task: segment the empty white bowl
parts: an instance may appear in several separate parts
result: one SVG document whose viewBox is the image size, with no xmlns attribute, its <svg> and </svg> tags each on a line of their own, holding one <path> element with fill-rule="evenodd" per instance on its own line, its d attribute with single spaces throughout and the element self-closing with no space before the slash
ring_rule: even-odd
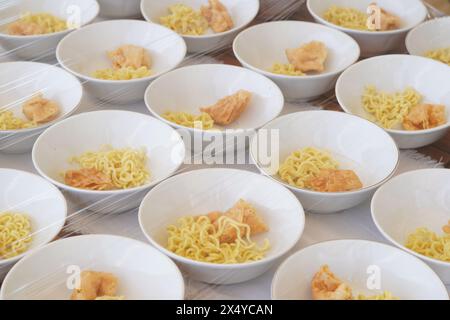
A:
<svg viewBox="0 0 450 320">
<path fill-rule="evenodd" d="M 358 44 L 350 37 L 340 31 L 313 23 L 298 21 L 277 21 L 257 25 L 247 29 L 240 33 L 236 38 L 233 45 L 234 54 L 243 66 L 265 75 L 279 85 L 287 100 L 310 100 L 327 92 L 333 88 L 336 80 L 341 72 L 358 60 L 360 52 Z M 289 76 L 275 74 L 269 71 L 275 63 L 288 63 L 285 50 L 289 48 L 295 48 L 312 41 L 322 41 L 328 49 L 328 57 L 325 63 L 325 72 L 318 74 L 303 76 Z"/>
<path fill-rule="evenodd" d="M 113 273 L 118 279 L 117 294 L 125 297 L 126 300 L 180 300 L 184 298 L 184 283 L 181 273 L 173 262 L 155 249 L 142 242 L 123 237 L 108 235 L 84 235 L 59 240 L 35 252 L 16 264 L 4 280 L 0 293 L 0 298 L 6 300 L 66 300 L 70 299 L 76 277 L 79 272 L 87 270 Z"/>
<path fill-rule="evenodd" d="M 137 20 L 111 20 L 92 24 L 70 34 L 61 41 L 57 48 L 57 58 L 62 67 L 71 72 L 84 81 L 87 89 L 91 91 L 94 96 L 101 100 L 122 104 L 143 99 L 145 90 L 149 83 L 162 74 L 176 67 L 184 59 L 186 52 L 186 46 L 182 38 L 174 32 L 159 25 Z M 152 60 L 152 74 L 148 77 L 129 80 L 104 80 L 91 77 L 95 70 L 113 67 L 106 53 L 128 44 L 139 46 L 148 50 Z"/>
<path fill-rule="evenodd" d="M 354 295 L 363 294 L 368 296 L 379 294 L 387 290 L 400 300 L 448 300 L 449 296 L 445 287 L 436 274 L 425 264 L 418 259 L 396 248 L 380 243 L 362 240 L 335 240 L 316 244 L 305 248 L 292 255 L 280 265 L 272 281 L 272 299 L 281 300 L 311 300 L 311 281 L 322 265 L 329 265 L 331 271 L 339 278 L 351 286 Z"/>
<path fill-rule="evenodd" d="M 412 131 L 402 130 L 401 125 L 392 129 L 386 129 L 401 149 L 418 148 L 435 142 L 445 135 L 450 125 L 450 91 L 444 83 L 450 83 L 450 68 L 444 64 L 427 58 L 405 55 L 387 55 L 364 60 L 359 62 L 345 71 L 338 80 L 336 87 L 336 94 L 339 104 L 347 112 L 365 118 L 369 116 L 362 106 L 362 96 L 367 85 L 375 85 L 378 90 L 389 92 L 402 91 L 411 86 L 423 96 L 423 102 L 427 103 L 442 104 L 446 106 L 447 123 L 438 127 L 426 130 Z"/>
<path fill-rule="evenodd" d="M 418 26 L 409 32 L 406 41 L 406 46 L 409 53 L 413 55 L 424 56 L 429 51 L 443 48 L 450 47 L 450 17 L 444 17 L 430 20 Z"/>
<path fill-rule="evenodd" d="M 32 241 L 28 250 L 18 256 L 7 259 L 0 258 L 0 280 L 5 274 L 14 263 L 34 250 L 50 242 L 56 237 L 63 227 L 66 219 L 67 211 L 66 200 L 58 189 L 39 176 L 27 172 L 9 169 L 0 169 L 0 179 L 2 186 L 0 193 L 0 213 L 10 212 L 23 214 L 30 218 L 32 231 Z"/>
<path fill-rule="evenodd" d="M 25 13 L 49 13 L 55 16 L 77 25 L 82 26 L 90 23 L 97 17 L 99 10 L 99 6 L 96 0 L 60 0 L 56 1 L 50 0 L 16 0 L 14 1 L 6 1 L 2 5 L 0 12 L 0 44 L 12 54 L 24 59 L 46 60 L 54 57 L 55 53 L 55 49 L 60 40 L 72 30 L 67 30 L 55 33 L 41 35 L 25 36 L 9 35 L 7 32 L 7 26 L 11 23 L 17 20 Z"/>
<path fill-rule="evenodd" d="M 308 0 L 307 7 L 310 13 L 317 22 L 334 28 L 343 31 L 353 37 L 358 43 L 361 48 L 361 56 L 367 57 L 384 54 L 390 52 L 401 50 L 408 31 L 423 22 L 427 16 L 427 10 L 424 4 L 419 0 L 398 0 L 394 1 L 388 0 L 379 0 L 375 1 L 371 0 Z M 341 27 L 329 22 L 323 18 L 324 13 L 333 5 L 341 7 L 349 7 L 357 9 L 365 13 L 367 9 L 374 2 L 384 9 L 400 18 L 401 22 L 400 29 L 385 31 L 369 31 L 355 30 Z"/>
<path fill-rule="evenodd" d="M 184 173 L 173 177 L 160 184 L 147 194 L 142 203 L 139 210 L 139 220 L 142 231 L 151 243 L 159 250 L 170 257 L 193 279 L 209 283 L 222 284 L 229 284 L 243 282 L 257 277 L 267 271 L 272 266 L 297 243 L 303 231 L 305 218 L 302 206 L 292 193 L 287 189 L 260 175 L 246 171 L 230 169 L 204 169 Z M 268 232 L 254 237 L 255 241 L 259 243 L 264 239 L 268 239 L 272 247 L 261 261 L 239 264 L 215 264 L 196 261 L 179 256 L 166 249 L 168 235 L 166 229 L 168 225 L 176 224 L 177 220 L 184 216 L 205 214 L 217 210 L 225 211 L 232 207 L 239 199 L 243 199 L 251 203 L 270 228 Z"/>
<path fill-rule="evenodd" d="M 234 23 L 234 27 L 228 31 L 220 33 L 214 33 L 210 28 L 205 35 L 198 36 L 182 35 L 187 45 L 188 52 L 195 53 L 200 52 L 204 52 L 222 48 L 231 43 L 238 32 L 245 28 L 256 16 L 259 10 L 259 0 L 221 0 L 221 3 L 226 6 Z M 142 14 L 147 21 L 156 23 L 160 23 L 160 18 L 169 14 L 168 8 L 172 5 L 181 3 L 191 7 L 195 10 L 200 10 L 200 6 L 208 4 L 208 0 L 142 0 L 141 5 Z"/>
<path fill-rule="evenodd" d="M 21 153 L 30 151 L 35 141 L 42 131 L 49 126 L 69 116 L 77 110 L 83 95 L 82 87 L 78 79 L 62 69 L 51 65 L 34 62 L 7 62 L 0 64 L 0 109 L 11 111 L 19 118 L 26 119 L 22 111 L 22 107 L 25 102 L 33 97 L 35 94 L 42 93 L 44 97 L 57 102 L 60 108 L 60 113 L 56 119 L 50 122 L 38 126 L 34 128 L 15 130 L 0 130 L 0 152 L 11 153 Z"/>
<path fill-rule="evenodd" d="M 317 213 L 331 213 L 341 211 L 355 206 L 370 198 L 374 191 L 394 174 L 398 164 L 399 156 L 397 146 L 390 136 L 376 125 L 366 120 L 340 112 L 330 111 L 304 111 L 283 116 L 274 120 L 259 130 L 257 135 L 253 137 L 250 148 L 250 153 L 254 163 L 262 173 L 295 192 L 306 211 Z M 313 147 L 330 152 L 333 158 L 339 162 L 340 169 L 353 170 L 359 177 L 363 185 L 363 189 L 347 192 L 317 192 L 292 186 L 282 180 L 277 174 L 279 167 L 292 152 L 306 147 Z"/>
<path fill-rule="evenodd" d="M 424 260 L 441 278 L 444 283 L 450 284 L 450 263 L 427 257 L 417 253 L 405 247 L 405 243 L 409 234 L 413 233 L 418 228 L 425 227 L 439 234 L 443 234 L 442 227 L 447 224 L 450 219 L 450 169 L 424 169 L 405 173 L 394 178 L 376 192 L 372 200 L 371 209 L 374 222 L 385 238 L 398 247 Z"/>
<path fill-rule="evenodd" d="M 119 0 L 97 0 L 100 6 L 100 16 L 108 18 L 135 18 L 141 16 L 140 10 L 140 6 L 141 0 L 125 0 L 127 1 Z"/>
<path fill-rule="evenodd" d="M 218 64 L 209 65 L 197 65 L 185 67 L 170 72 L 154 81 L 148 88 L 145 95 L 145 102 L 150 112 L 156 117 L 177 129 L 182 135 L 187 148 L 199 152 L 207 150 L 208 146 L 223 142 L 219 151 L 248 146 L 248 137 L 252 136 L 258 128 L 277 117 L 283 109 L 284 101 L 281 91 L 272 81 L 250 70 L 234 66 Z M 212 130 L 203 130 L 184 127 L 166 120 L 161 116 L 168 111 L 180 111 L 195 114 L 200 114 L 200 108 L 214 104 L 219 100 L 242 89 L 252 92 L 252 99 L 250 104 L 236 121 L 225 127 L 218 127 Z M 230 147 L 225 142 L 233 142 L 235 138 L 239 142 Z"/>
<path fill-rule="evenodd" d="M 33 163 L 37 171 L 45 178 L 60 188 L 67 192 L 67 196 L 86 210 L 90 210 L 98 212 L 123 212 L 137 207 L 145 194 L 150 188 L 174 173 L 184 160 L 184 145 L 178 133 L 167 125 L 149 116 L 133 112 L 105 110 L 80 114 L 65 120 L 49 128 L 39 137 L 34 146 L 32 153 Z M 87 151 L 96 151 L 105 145 L 109 145 L 115 148 L 138 148 L 145 147 L 147 154 L 147 168 L 150 173 L 150 181 L 142 186 L 130 189 L 103 191 L 84 190 L 65 185 L 63 173 L 72 168 L 68 160 Z"/>
</svg>

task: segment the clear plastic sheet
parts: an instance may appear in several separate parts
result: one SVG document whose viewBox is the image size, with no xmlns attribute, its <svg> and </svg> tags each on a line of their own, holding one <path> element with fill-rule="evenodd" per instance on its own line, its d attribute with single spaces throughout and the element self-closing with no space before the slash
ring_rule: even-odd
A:
<svg viewBox="0 0 450 320">
<path fill-rule="evenodd" d="M 362 239 L 388 243 L 377 230 L 370 216 L 370 202 L 367 202 L 338 214 L 322 215 L 306 213 L 306 224 L 301 239 L 285 257 L 305 247 L 322 241 L 338 239 Z M 138 219 L 138 208 L 120 214 L 110 213 L 100 213 L 87 207 L 81 207 L 69 200 L 67 221 L 57 239 L 62 239 L 80 235 L 108 234 L 126 237 L 148 243 L 148 241 L 141 230 Z M 243 283 L 228 285 L 212 285 L 193 280 L 184 276 L 185 292 L 184 299 L 270 299 L 272 277 L 281 260 L 258 278 Z M 67 252 L 62 258 L 58 269 L 46 270 L 46 274 L 22 284 L 15 292 L 9 293 L 9 298 L 26 298 L 30 299 L 55 298 L 56 293 L 65 292 L 61 299 L 69 298 L 70 292 L 64 286 L 67 280 L 66 268 L 71 255 Z M 311 20 L 308 14 L 303 0 L 262 0 L 260 11 L 254 23 L 289 19 L 293 16 L 301 20 Z M 220 44 L 206 52 L 188 55 L 182 63 L 181 66 L 209 63 L 229 63 L 230 48 L 228 44 Z M 313 101 L 307 102 L 288 101 L 285 105 L 282 114 L 308 110 L 337 109 L 337 103 L 333 91 Z M 401 151 L 400 163 L 396 174 L 417 169 L 441 167 L 440 164 L 414 151 Z M 0 154 L 0 167 L 21 170 L 38 174 L 33 165 L 30 152 L 25 154 Z M 100 102 L 85 92 L 79 113 L 103 109 L 120 110 L 125 106 L 114 105 L 107 102 Z M 83 268 L 101 269 L 104 265 L 97 253 L 87 251 Z M 228 167 L 225 165 L 183 164 L 177 174 L 205 168 L 218 167 Z M 137 249 L 130 245 L 129 250 L 117 242 L 118 250 L 122 250 L 123 260 L 134 261 Z M 120 268 L 125 262 L 115 264 L 114 269 L 122 281 L 130 281 L 138 285 L 133 277 L 128 277 Z M 149 113 L 142 101 L 131 105 L 127 105 L 125 109 L 145 114 Z M 230 166 L 233 168 L 258 173 L 257 167 L 250 163 Z M 100 208 L 119 208 L 126 203 L 126 199 L 113 203 L 107 201 L 103 204 L 99 202 Z M 15 61 L 13 55 L 6 51 L 0 51 L 0 61 Z M 57 66 L 57 61 L 50 57 L 53 52 L 38 58 Z M 430 18 L 442 15 L 437 9 L 429 6 Z M 12 265 L 0 267 L 0 274 L 6 274 Z M 202 195 L 192 194 L 192 203 L 199 202 Z M 116 250 L 115 246 L 105 243 L 105 251 Z M 242 157 L 249 159 L 248 151 L 240 151 Z M 140 269 L 127 269 L 129 272 L 139 274 Z M 23 273 L 24 278 L 31 276 Z M 194 154 L 194 158 L 202 155 Z"/>
</svg>

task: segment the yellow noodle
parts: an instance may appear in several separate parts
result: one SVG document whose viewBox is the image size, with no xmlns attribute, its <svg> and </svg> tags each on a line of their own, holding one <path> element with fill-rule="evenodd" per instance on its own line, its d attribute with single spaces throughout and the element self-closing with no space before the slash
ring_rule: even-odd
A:
<svg viewBox="0 0 450 320">
<path fill-rule="evenodd" d="M 365 110 L 373 118 L 372 120 L 384 128 L 389 129 L 394 127 L 402 122 L 405 116 L 409 113 L 412 108 L 420 103 L 422 99 L 421 94 L 411 87 L 406 88 L 403 92 L 389 93 L 378 91 L 375 86 L 367 86 L 362 97 L 362 103 Z"/>
<path fill-rule="evenodd" d="M 119 189 L 125 189 L 138 187 L 148 182 L 150 174 L 146 167 L 147 159 L 145 148 L 139 149 L 124 148 L 122 149 L 114 149 L 110 146 L 106 146 L 97 152 L 87 152 L 77 157 L 70 159 L 71 163 L 78 164 L 81 168 L 90 169 L 95 169 L 109 176 L 114 186 Z"/>
<path fill-rule="evenodd" d="M 319 150 L 311 147 L 307 147 L 293 152 L 281 165 L 278 172 L 281 179 L 293 186 L 300 188 L 307 188 L 306 182 L 310 179 L 316 177 L 321 169 L 337 169 L 339 165 L 337 161 L 334 160 L 328 152 Z"/>
<path fill-rule="evenodd" d="M 35 13 L 37 14 L 30 13 L 26 13 L 18 20 L 10 25 L 8 29 L 10 34 L 16 34 L 13 32 L 15 24 L 21 24 L 36 25 L 35 32 L 26 35 L 46 34 L 59 32 L 67 30 L 67 25 L 66 21 L 48 13 Z"/>
<path fill-rule="evenodd" d="M 367 296 L 362 294 L 357 295 L 354 299 L 355 300 L 398 300 L 398 298 L 394 297 L 392 293 L 388 291 L 384 291 L 383 293 L 376 295 L 371 296 Z"/>
<path fill-rule="evenodd" d="M 214 125 L 214 121 L 208 113 L 203 112 L 199 115 L 193 115 L 188 113 L 182 112 L 172 112 L 168 111 L 163 114 L 163 117 L 167 120 L 180 125 L 191 128 L 197 128 L 201 129 L 206 130 L 212 129 Z"/>
<path fill-rule="evenodd" d="M 418 228 L 416 231 L 408 236 L 405 246 L 410 249 L 418 253 L 428 257 L 443 261 L 450 262 L 450 234 L 448 233 L 441 236 L 437 235 L 436 233 L 426 228 Z"/>
<path fill-rule="evenodd" d="M 142 78 L 150 76 L 152 72 L 148 67 L 144 66 L 137 69 L 130 67 L 125 67 L 117 69 L 110 68 L 97 70 L 91 75 L 95 78 L 106 80 L 129 80 Z"/>
<path fill-rule="evenodd" d="M 432 59 L 442 62 L 450 66 L 450 47 L 446 47 L 448 48 L 442 48 L 434 50 L 431 50 L 425 53 L 425 56 Z"/>
<path fill-rule="evenodd" d="M 166 16 L 161 17 L 160 20 L 161 24 L 170 29 L 180 34 L 185 35 L 192 35 L 196 36 L 203 35 L 209 27 L 208 22 L 202 15 L 199 11 L 196 11 L 189 7 L 183 4 L 175 4 L 171 6 L 170 5 L 169 10 L 170 14 Z"/>
<path fill-rule="evenodd" d="M 364 30 L 368 31 L 369 30 L 367 26 L 368 15 L 362 11 L 352 8 L 340 7 L 333 5 L 324 13 L 324 19 L 333 24 L 346 28 L 360 30 Z"/>
<path fill-rule="evenodd" d="M 270 248 L 270 242 L 266 239 L 261 247 L 250 239 L 250 227 L 246 224 L 240 223 L 226 216 L 222 216 L 217 220 L 218 226 L 217 228 L 212 224 L 210 219 L 206 216 L 198 217 L 184 217 L 178 220 L 179 226 L 171 225 L 167 229 L 169 235 L 168 240 L 167 249 L 178 255 L 197 261 L 220 264 L 228 264 L 243 263 L 260 260 L 264 258 L 266 253 Z M 237 238 L 234 243 L 221 243 L 219 239 L 228 227 L 232 227 L 236 230 Z M 244 229 L 244 234 L 240 231 Z"/>
<path fill-rule="evenodd" d="M 38 126 L 35 122 L 24 120 L 15 116 L 12 111 L 1 111 L 0 109 L 0 130 L 15 130 L 31 128 Z"/>
<path fill-rule="evenodd" d="M 270 71 L 271 72 L 277 74 L 293 76 L 304 76 L 305 74 L 303 72 L 296 70 L 294 66 L 291 64 L 287 64 L 275 63 L 272 67 Z"/>
<path fill-rule="evenodd" d="M 28 250 L 32 241 L 31 234 L 31 224 L 29 218 L 25 215 L 17 213 L 8 212 L 0 213 L 0 258 L 6 259 L 14 257 L 23 253 Z"/>
</svg>

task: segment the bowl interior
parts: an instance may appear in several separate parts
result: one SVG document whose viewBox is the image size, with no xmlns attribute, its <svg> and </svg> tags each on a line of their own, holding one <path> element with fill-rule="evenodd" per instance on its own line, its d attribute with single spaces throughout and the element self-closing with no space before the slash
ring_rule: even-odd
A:
<svg viewBox="0 0 450 320">
<path fill-rule="evenodd" d="M 157 23 L 160 23 L 160 18 L 169 14 L 168 8 L 172 5 L 181 3 L 193 8 L 195 10 L 200 10 L 201 6 L 209 4 L 207 0 L 143 0 L 141 6 L 142 13 L 147 20 Z M 221 3 L 227 8 L 234 23 L 234 30 L 249 23 L 257 14 L 259 7 L 259 0 L 221 0 Z M 209 27 L 205 35 L 216 35 Z"/>
<path fill-rule="evenodd" d="M 408 87 L 412 87 L 422 95 L 424 103 L 442 104 L 446 106 L 447 122 L 450 122 L 450 92 L 447 87 L 440 84 L 445 83 L 450 83 L 450 68 L 444 64 L 428 59 L 416 56 L 400 55 L 392 55 L 368 59 L 360 62 L 351 67 L 342 74 L 336 86 L 336 95 L 341 106 L 348 112 L 364 118 L 369 118 L 370 116 L 364 109 L 362 105 L 362 97 L 365 87 L 369 85 L 375 85 L 379 90 L 393 93 L 404 90 Z M 397 125 L 392 129 L 401 130 L 401 124 Z M 416 134 L 420 134 L 423 131 L 417 131 Z"/>
<path fill-rule="evenodd" d="M 273 22 L 261 24 L 248 29 L 242 32 L 235 40 L 234 49 L 240 60 L 260 70 L 269 71 L 274 63 L 288 63 L 285 50 L 289 48 L 296 48 L 303 44 L 313 41 L 320 41 L 326 44 L 329 55 L 325 63 L 325 71 L 322 73 L 328 73 L 341 71 L 356 61 L 359 56 L 359 48 L 357 43 L 350 37 L 336 30 L 312 23 L 295 21 L 283 21 L 281 22 Z M 267 43 L 271 43 L 268 47 Z"/>
<path fill-rule="evenodd" d="M 127 300 L 140 299 L 183 299 L 184 284 L 180 273 L 174 264 L 167 258 L 146 244 L 130 239 L 119 237 L 103 235 L 91 235 L 69 238 L 58 241 L 29 256 L 14 267 L 3 284 L 2 291 L 2 297 L 6 299 L 27 299 L 64 300 L 69 299 L 72 291 L 67 285 L 75 276 L 77 271 L 89 270 L 106 272 L 110 272 L 117 276 L 119 281 L 118 294 L 124 295 Z"/>
<path fill-rule="evenodd" d="M 64 20 L 79 21 L 81 26 L 90 22 L 97 16 L 99 9 L 97 2 L 93 0 L 60 0 L 56 1 L 50 0 L 22 0 L 20 1 L 8 1 L 6 4 L 2 5 L 2 10 L 0 10 L 0 33 L 6 33 L 7 26 L 11 23 L 19 19 L 24 13 L 49 13 Z"/>
<path fill-rule="evenodd" d="M 74 167 L 68 161 L 73 157 L 88 151 L 96 151 L 106 144 L 116 148 L 139 148 L 144 147 L 148 156 L 147 167 L 150 173 L 150 185 L 169 176 L 179 167 L 184 158 L 184 145 L 179 135 L 171 128 L 165 124 L 153 118 L 138 113 L 118 111 L 100 111 L 82 114 L 68 119 L 50 128 L 41 135 L 34 147 L 33 155 L 36 168 L 52 180 L 63 183 L 63 172 Z"/>
<path fill-rule="evenodd" d="M 340 240 L 320 243 L 304 249 L 293 255 L 280 266 L 274 278 L 272 285 L 272 298 L 277 299 L 306 300 L 312 299 L 311 292 L 311 281 L 315 273 L 325 264 L 329 265 L 331 271 L 337 275 L 341 280 L 350 284 L 355 294 L 375 295 L 388 290 L 396 297 L 402 300 L 429 299 L 448 299 L 448 295 L 444 286 L 437 276 L 432 270 L 419 260 L 398 249 L 382 244 L 360 240 Z M 374 284 L 379 281 L 379 288 L 368 288 L 368 283 Z"/>
<path fill-rule="evenodd" d="M 425 19 L 427 12 L 425 7 L 420 0 L 399 0 L 395 1 L 387 0 L 377 0 L 376 3 L 383 9 L 399 17 L 401 21 L 400 29 L 409 29 L 419 24 Z M 357 9 L 365 13 L 369 5 L 375 2 L 371 0 L 308 0 L 308 5 L 311 12 L 321 19 L 322 22 L 334 26 L 334 24 L 327 22 L 323 17 L 324 13 L 333 5 L 340 7 L 348 7 Z M 375 35 L 378 33 L 369 33 Z M 356 33 L 361 31 L 355 30 Z"/>
<path fill-rule="evenodd" d="M 230 129 L 252 129 L 260 127 L 276 117 L 282 110 L 284 101 L 281 91 L 272 81 L 256 73 L 243 68 L 221 65 L 197 65 L 195 66 L 187 67 L 173 71 L 161 77 L 152 83 L 146 94 L 146 101 L 150 110 L 156 115 L 161 116 L 168 111 L 179 111 L 195 114 L 200 114 L 200 108 L 214 105 L 217 101 L 242 89 L 252 92 L 252 99 L 250 104 L 242 115 L 234 122 L 225 128 Z"/>
<path fill-rule="evenodd" d="M 0 169 L 0 179 L 2 182 L 2 189 L 0 193 L 0 213 L 9 212 L 20 213 L 29 217 L 31 221 L 32 233 L 32 240 L 30 248 L 33 249 L 43 245 L 49 242 L 58 234 L 65 222 L 67 210 L 65 200 L 60 192 L 52 185 L 38 176 L 28 173 L 15 170 Z M 0 259 L 0 265 L 7 260 Z M 13 258 L 8 260 L 15 260 Z"/>
<path fill-rule="evenodd" d="M 146 196 L 141 205 L 140 212 L 140 220 L 142 229 L 146 236 L 164 249 L 167 244 L 167 226 L 175 224 L 180 217 L 206 214 L 213 211 L 225 211 L 230 208 L 240 199 L 250 202 L 268 225 L 270 230 L 266 233 L 253 237 L 256 242 L 261 243 L 265 239 L 269 239 L 271 247 L 265 259 L 273 257 L 288 250 L 298 241 L 304 225 L 304 215 L 303 210 L 297 199 L 285 188 L 262 176 L 244 171 L 225 169 L 208 169 L 204 170 L 198 170 L 176 176 L 157 186 Z"/>
<path fill-rule="evenodd" d="M 443 17 L 445 18 L 434 19 L 423 24 L 419 26 L 410 32 L 407 38 L 406 43 L 408 50 L 411 54 L 418 55 L 423 55 L 430 50 L 434 50 L 443 48 L 450 47 L 450 17 Z"/>
<path fill-rule="evenodd" d="M 292 152 L 305 147 L 313 147 L 330 152 L 333 158 L 339 162 L 341 169 L 353 170 L 360 178 L 364 187 L 369 187 L 381 182 L 393 173 L 397 165 L 398 159 L 398 151 L 396 145 L 389 135 L 375 125 L 367 121 L 340 112 L 324 111 L 307 111 L 290 114 L 274 120 L 260 130 L 255 141 L 260 145 L 252 143 L 251 150 L 253 158 L 257 160 L 258 166 L 262 171 L 283 183 L 276 173 L 280 165 Z"/>
<path fill-rule="evenodd" d="M 425 227 L 439 234 L 443 234 L 442 227 L 447 224 L 450 219 L 450 170 L 442 169 L 428 169 L 411 172 L 398 176 L 389 182 L 379 190 L 373 200 L 372 205 L 373 216 L 381 230 L 399 246 L 403 247 L 409 234 L 413 233 L 418 228 Z"/>
<path fill-rule="evenodd" d="M 99 69 L 111 68 L 111 62 L 106 53 L 112 51 L 121 46 L 130 44 L 142 47 L 148 50 L 152 60 L 152 75 L 149 77 L 154 77 L 175 67 L 181 62 L 185 55 L 186 51 L 186 47 L 182 38 L 170 30 L 161 26 L 142 21 L 134 20 L 111 20 L 97 23 L 90 25 L 71 33 L 60 42 L 57 51 L 58 60 L 65 67 L 83 77 L 91 77 L 92 73 Z"/>
<path fill-rule="evenodd" d="M 0 81 L 0 106 L 6 110 L 12 111 L 18 118 L 26 119 L 22 111 L 22 107 L 24 103 L 38 93 L 42 93 L 44 98 L 57 102 L 61 110 L 58 117 L 59 119 L 71 112 L 77 107 L 81 100 L 82 96 L 82 88 L 80 82 L 74 77 L 63 69 L 45 64 L 29 62 L 13 62 L 1 64 Z M 11 79 L 11 75 L 14 75 L 14 79 Z"/>
</svg>

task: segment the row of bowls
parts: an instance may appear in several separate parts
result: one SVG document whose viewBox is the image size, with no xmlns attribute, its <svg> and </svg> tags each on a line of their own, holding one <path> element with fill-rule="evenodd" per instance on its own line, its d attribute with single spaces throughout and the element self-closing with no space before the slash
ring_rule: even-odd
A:
<svg viewBox="0 0 450 320">
<path fill-rule="evenodd" d="M 379 277 L 382 286 L 375 291 L 388 290 L 402 299 L 448 299 L 448 294 L 442 282 L 450 284 L 450 263 L 427 258 L 402 246 L 408 234 L 417 228 L 426 226 L 437 232 L 449 218 L 450 170 L 430 169 L 414 171 L 397 176 L 378 190 L 372 200 L 372 217 L 377 227 L 384 237 L 400 249 L 374 242 L 359 240 L 342 240 L 319 243 L 292 253 L 303 232 L 305 217 L 302 205 L 286 188 L 260 175 L 245 171 L 229 169 L 208 169 L 192 171 L 175 176 L 161 183 L 149 192 L 140 205 L 139 222 L 142 231 L 152 246 L 132 239 L 106 235 L 91 235 L 67 238 L 45 245 L 52 240 L 63 226 L 66 216 L 65 199 L 55 187 L 40 177 L 20 171 L 1 169 L 0 175 L 6 186 L 1 206 L 29 212 L 35 231 L 32 249 L 21 256 L 3 261 L 3 265 L 22 259 L 10 270 L 3 283 L 0 293 L 1 299 L 63 299 L 69 296 L 71 291 L 66 284 L 72 268 L 100 270 L 116 274 L 120 280 L 119 292 L 129 299 L 184 299 L 184 280 L 176 265 L 190 278 L 208 283 L 221 284 L 240 283 L 257 277 L 267 271 L 287 255 L 292 254 L 278 268 L 272 282 L 272 299 L 310 299 L 310 281 L 321 265 L 328 264 L 333 271 L 361 292 L 371 294 L 367 287 L 368 273 Z M 176 255 L 166 249 L 166 227 L 182 216 L 193 215 L 231 206 L 240 197 L 255 204 L 258 211 L 270 226 L 270 231 L 255 240 L 270 239 L 272 248 L 263 260 L 246 264 L 219 265 L 194 261 Z"/>
</svg>

